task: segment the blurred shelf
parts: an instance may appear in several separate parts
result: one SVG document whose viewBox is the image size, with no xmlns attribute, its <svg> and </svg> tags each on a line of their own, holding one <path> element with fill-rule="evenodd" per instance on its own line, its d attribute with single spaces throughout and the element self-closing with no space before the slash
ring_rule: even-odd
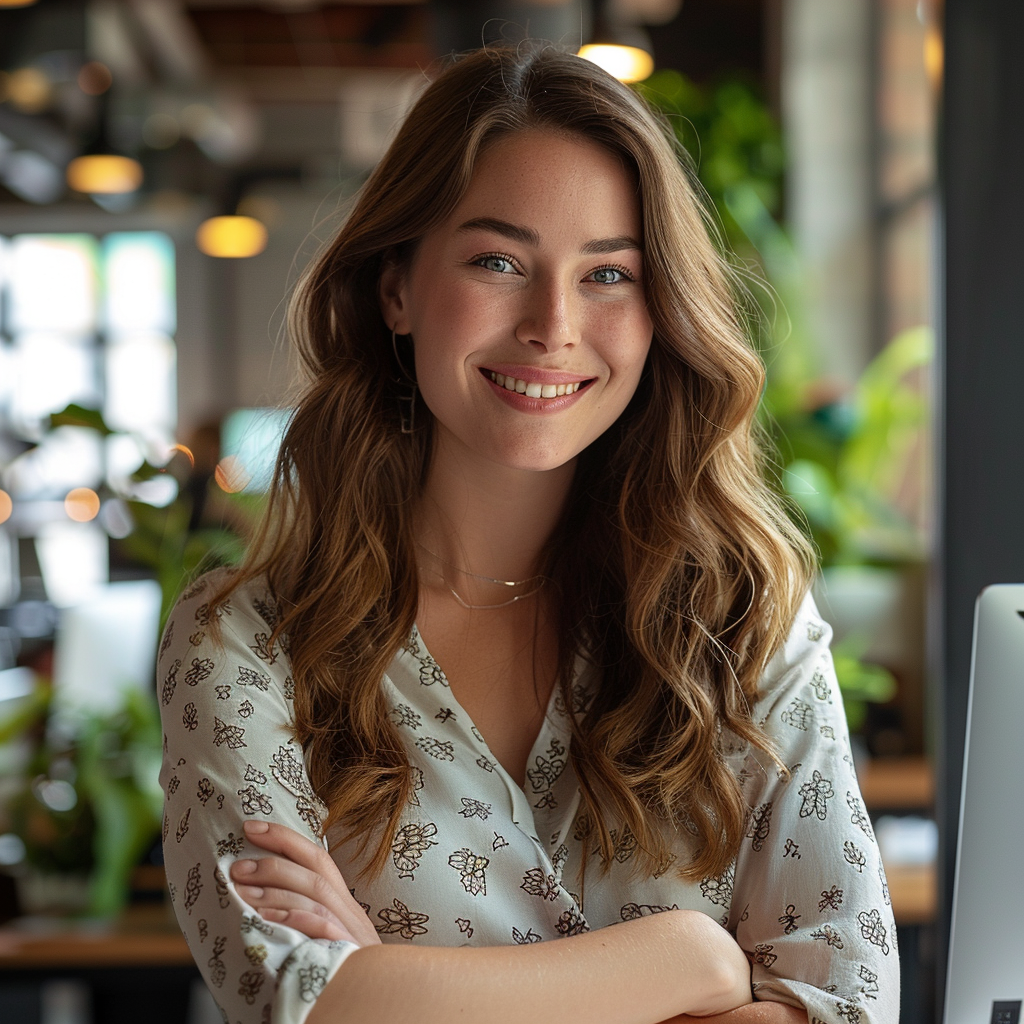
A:
<svg viewBox="0 0 1024 1024">
<path fill-rule="evenodd" d="M 924 757 L 900 757 L 898 758 L 872 759 L 858 772 L 861 790 L 867 808 L 872 811 L 910 811 L 929 812 L 933 808 L 935 787 L 933 770 L 930 762 Z"/>
<path fill-rule="evenodd" d="M 0 972 L 38 968 L 63 967 L 114 967 L 191 966 L 193 961 L 187 945 L 167 907 L 163 904 L 131 906 L 114 922 L 101 922 L 35 918 L 21 918 L 0 928 Z"/>
<path fill-rule="evenodd" d="M 936 869 L 934 864 L 885 867 L 895 922 L 901 926 L 927 925 L 934 923 L 936 914 Z"/>
</svg>

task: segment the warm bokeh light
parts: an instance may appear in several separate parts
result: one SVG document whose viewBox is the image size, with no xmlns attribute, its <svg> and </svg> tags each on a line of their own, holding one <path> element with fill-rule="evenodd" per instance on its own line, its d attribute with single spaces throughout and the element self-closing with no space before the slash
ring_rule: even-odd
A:
<svg viewBox="0 0 1024 1024">
<path fill-rule="evenodd" d="M 72 160 L 67 169 L 67 183 L 73 190 L 84 193 L 104 195 L 134 192 L 141 186 L 143 179 L 142 166 L 136 161 L 127 157 L 108 154 L 100 155 L 85 155 Z"/>
<path fill-rule="evenodd" d="M 23 113 L 39 113 L 49 104 L 53 84 L 43 71 L 34 67 L 25 67 L 12 72 L 7 79 L 6 90 L 8 100 Z"/>
<path fill-rule="evenodd" d="M 199 227 L 196 234 L 196 243 L 199 249 L 207 255 L 223 258 L 245 258 L 257 255 L 266 248 L 268 237 L 267 229 L 262 223 L 254 218 L 245 216 L 219 216 L 207 219 Z"/>
<path fill-rule="evenodd" d="M 80 68 L 77 77 L 77 82 L 81 90 L 90 95 L 100 95 L 109 89 L 113 81 L 111 72 L 107 66 L 99 61 L 89 61 Z"/>
<path fill-rule="evenodd" d="M 236 493 L 244 489 L 250 480 L 250 476 L 242 462 L 236 456 L 226 456 L 220 460 L 215 470 L 215 481 L 220 488 L 227 493 Z"/>
<path fill-rule="evenodd" d="M 191 466 L 195 467 L 195 458 L 193 453 L 189 447 L 183 444 L 175 444 L 171 446 L 171 452 L 178 452 L 184 455 L 188 459 Z"/>
<path fill-rule="evenodd" d="M 11 516 L 13 509 L 13 500 L 7 492 L 0 490 L 0 523 L 6 522 Z"/>
<path fill-rule="evenodd" d="M 87 522 L 92 520 L 98 515 L 101 503 L 98 495 L 94 490 L 84 487 L 71 489 L 64 501 L 65 510 L 69 518 L 77 522 Z"/>
<path fill-rule="evenodd" d="M 944 43 L 940 29 L 933 24 L 928 26 L 926 33 L 924 47 L 924 61 L 927 74 L 933 89 L 938 90 L 941 85 L 943 75 L 944 55 Z"/>
<path fill-rule="evenodd" d="M 641 81 L 650 76 L 654 69 L 654 62 L 652 56 L 644 50 L 637 47 L 601 43 L 584 45 L 578 52 L 579 56 L 596 64 L 621 81 L 627 83 Z"/>
<path fill-rule="evenodd" d="M 0 8 L 14 8 L 30 6 L 38 1 L 36 0 L 0 0 Z"/>
</svg>

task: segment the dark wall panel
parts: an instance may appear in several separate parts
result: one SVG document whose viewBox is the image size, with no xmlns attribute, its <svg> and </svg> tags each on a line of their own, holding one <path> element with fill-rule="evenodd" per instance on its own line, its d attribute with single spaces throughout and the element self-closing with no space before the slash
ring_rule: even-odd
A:
<svg viewBox="0 0 1024 1024">
<path fill-rule="evenodd" d="M 943 678 L 939 708 L 939 813 L 943 836 L 940 870 L 941 944 L 940 977 L 944 969 L 945 941 L 952 889 L 974 602 L 977 592 L 990 583 L 1024 581 L 1024 115 L 1023 4 L 1018 0 L 946 0 L 946 75 L 941 152 L 945 229 L 944 364 L 942 369 L 944 416 L 940 432 L 941 518 L 940 590 L 935 649 Z"/>
</svg>

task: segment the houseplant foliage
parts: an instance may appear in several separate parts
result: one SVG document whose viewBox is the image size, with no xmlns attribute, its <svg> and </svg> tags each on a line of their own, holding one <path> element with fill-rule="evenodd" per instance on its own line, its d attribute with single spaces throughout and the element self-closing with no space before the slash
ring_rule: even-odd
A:
<svg viewBox="0 0 1024 1024">
<path fill-rule="evenodd" d="M 899 508 L 896 495 L 918 457 L 928 414 L 919 381 L 933 354 L 932 332 L 922 327 L 899 334 L 869 364 L 850 393 L 839 395 L 822 385 L 815 341 L 804 315 L 803 270 L 782 222 L 784 154 L 780 130 L 771 112 L 753 87 L 735 79 L 704 88 L 675 71 L 662 69 L 637 88 L 666 117 L 676 135 L 697 186 L 706 194 L 710 218 L 744 287 L 740 300 L 769 371 L 759 416 L 770 457 L 769 475 L 817 548 L 824 574 L 839 566 L 885 567 L 896 571 L 922 563 L 925 553 L 919 529 Z M 853 633 L 832 647 L 850 727 L 856 731 L 864 724 L 867 702 L 886 702 L 895 694 L 895 679 L 887 669 L 864 660 L 873 638 Z"/>
<path fill-rule="evenodd" d="M 154 698 L 138 689 L 126 689 L 113 711 L 54 714 L 50 681 L 38 676 L 36 689 L 7 720 L 0 722 L 0 744 L 28 736 L 20 785 L 14 792 L 7 809 L 8 825 L 25 846 L 24 868 L 37 893 L 55 876 L 82 880 L 85 884 L 82 903 L 64 908 L 97 916 L 111 916 L 121 909 L 128 895 L 131 871 L 159 833 L 163 797 L 158 782 L 161 741 L 159 718 Z"/>
<path fill-rule="evenodd" d="M 102 712 L 58 707 L 49 679 L 37 674 L 35 689 L 0 720 L 0 748 L 7 773 L 0 810 L 0 833 L 8 829 L 21 839 L 25 852 L 21 869 L 25 892 L 39 896 L 54 892 L 50 909 L 108 917 L 121 909 L 128 895 L 132 870 L 159 835 L 163 796 L 158 781 L 162 734 L 151 680 L 131 680 L 113 709 Z M 137 568 L 150 573 L 161 584 L 163 622 L 184 581 L 194 572 L 240 561 L 246 543 L 240 530 L 218 525 L 190 529 L 191 497 L 176 484 L 161 489 L 171 500 L 146 500 L 155 491 L 146 484 L 166 476 L 184 477 L 189 463 L 179 454 L 160 466 L 143 459 L 128 479 L 98 488 L 102 503 L 118 503 L 126 531 L 112 542 Z M 50 417 L 50 430 L 66 427 L 91 430 L 104 439 L 115 434 L 97 410 L 73 404 Z M 255 518 L 261 497 L 220 493 L 235 513 L 231 522 L 243 525 Z"/>
</svg>

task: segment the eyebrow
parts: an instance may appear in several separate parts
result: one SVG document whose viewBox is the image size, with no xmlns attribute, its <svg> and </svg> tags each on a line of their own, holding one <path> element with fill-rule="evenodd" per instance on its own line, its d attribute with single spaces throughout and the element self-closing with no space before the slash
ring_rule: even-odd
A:
<svg viewBox="0 0 1024 1024">
<path fill-rule="evenodd" d="M 540 236 L 535 230 L 498 219 L 483 217 L 471 219 L 459 226 L 458 231 L 465 232 L 476 230 L 486 230 L 535 248 L 540 245 Z M 598 255 L 627 250 L 643 251 L 639 242 L 630 236 L 623 235 L 600 239 L 590 240 L 583 245 L 580 252 L 584 255 Z"/>
</svg>

